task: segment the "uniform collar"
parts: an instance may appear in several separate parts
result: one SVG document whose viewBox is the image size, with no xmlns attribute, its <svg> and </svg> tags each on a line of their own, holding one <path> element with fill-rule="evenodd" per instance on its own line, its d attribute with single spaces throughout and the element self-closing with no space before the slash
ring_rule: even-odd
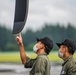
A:
<svg viewBox="0 0 76 75">
<path fill-rule="evenodd" d="M 73 55 L 70 55 L 64 62 L 62 65 L 63 66 L 71 59 L 73 58 Z"/>
<path fill-rule="evenodd" d="M 38 56 L 45 55 L 47 55 L 47 53 L 41 53 L 43 54 L 39 54 Z"/>
</svg>

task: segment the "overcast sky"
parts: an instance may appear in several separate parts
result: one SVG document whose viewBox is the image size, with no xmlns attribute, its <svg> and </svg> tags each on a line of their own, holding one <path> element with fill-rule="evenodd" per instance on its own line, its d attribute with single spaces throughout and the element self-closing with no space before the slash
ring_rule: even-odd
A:
<svg viewBox="0 0 76 75">
<path fill-rule="evenodd" d="M 67 23 L 71 23 L 74 24 L 75 28 L 76 26 L 76 0 L 29 0 L 29 9 L 28 16 L 25 28 L 23 29 L 32 28 L 34 30 L 41 29 L 39 28 L 43 27 L 44 23 L 59 23 L 67 25 Z M 6 24 L 6 27 L 8 27 L 12 29 L 13 27 L 14 14 L 15 4 L 15 0 L 0 0 L 0 24 Z"/>
</svg>

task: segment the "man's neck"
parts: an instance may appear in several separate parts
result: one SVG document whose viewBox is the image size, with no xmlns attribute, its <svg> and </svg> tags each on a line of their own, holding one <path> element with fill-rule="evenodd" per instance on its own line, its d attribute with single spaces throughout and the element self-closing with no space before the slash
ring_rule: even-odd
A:
<svg viewBox="0 0 76 75">
<path fill-rule="evenodd" d="M 71 54 L 67 53 L 65 56 L 66 57 L 63 57 L 64 62 Z"/>
<path fill-rule="evenodd" d="M 37 55 L 44 54 L 46 52 L 42 49 L 37 51 Z"/>
</svg>

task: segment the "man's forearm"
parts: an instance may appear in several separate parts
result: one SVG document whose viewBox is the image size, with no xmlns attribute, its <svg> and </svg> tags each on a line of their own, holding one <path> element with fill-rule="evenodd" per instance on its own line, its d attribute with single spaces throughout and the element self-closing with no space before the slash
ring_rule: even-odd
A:
<svg viewBox="0 0 76 75">
<path fill-rule="evenodd" d="M 24 48 L 24 46 L 22 45 L 20 45 L 20 56 L 23 64 L 26 64 L 26 54 Z"/>
</svg>

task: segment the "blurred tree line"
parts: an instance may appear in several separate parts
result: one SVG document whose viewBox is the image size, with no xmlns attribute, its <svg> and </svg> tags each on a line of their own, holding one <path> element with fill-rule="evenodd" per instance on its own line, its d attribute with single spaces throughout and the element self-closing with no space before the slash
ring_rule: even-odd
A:
<svg viewBox="0 0 76 75">
<path fill-rule="evenodd" d="M 35 31 L 35 33 L 32 29 L 28 29 L 26 32 L 22 33 L 23 41 L 25 48 L 25 50 L 32 51 L 33 46 L 36 42 L 36 36 L 38 38 L 42 38 L 46 36 L 50 37 L 53 41 L 54 45 L 54 46 L 53 50 L 57 50 L 58 47 L 56 46 L 56 42 L 60 42 L 65 40 L 67 38 L 72 39 L 76 44 L 76 28 L 74 27 L 70 24 L 69 23 L 67 27 L 66 27 L 59 25 L 61 24 L 55 24 L 57 25 L 53 24 L 45 24 L 43 28 L 40 30 Z M 0 25 L 0 51 L 4 52 L 7 51 L 18 51 L 19 49 L 19 48 L 15 40 L 15 35 L 13 35 L 11 30 L 4 27 L 1 27 Z"/>
</svg>

